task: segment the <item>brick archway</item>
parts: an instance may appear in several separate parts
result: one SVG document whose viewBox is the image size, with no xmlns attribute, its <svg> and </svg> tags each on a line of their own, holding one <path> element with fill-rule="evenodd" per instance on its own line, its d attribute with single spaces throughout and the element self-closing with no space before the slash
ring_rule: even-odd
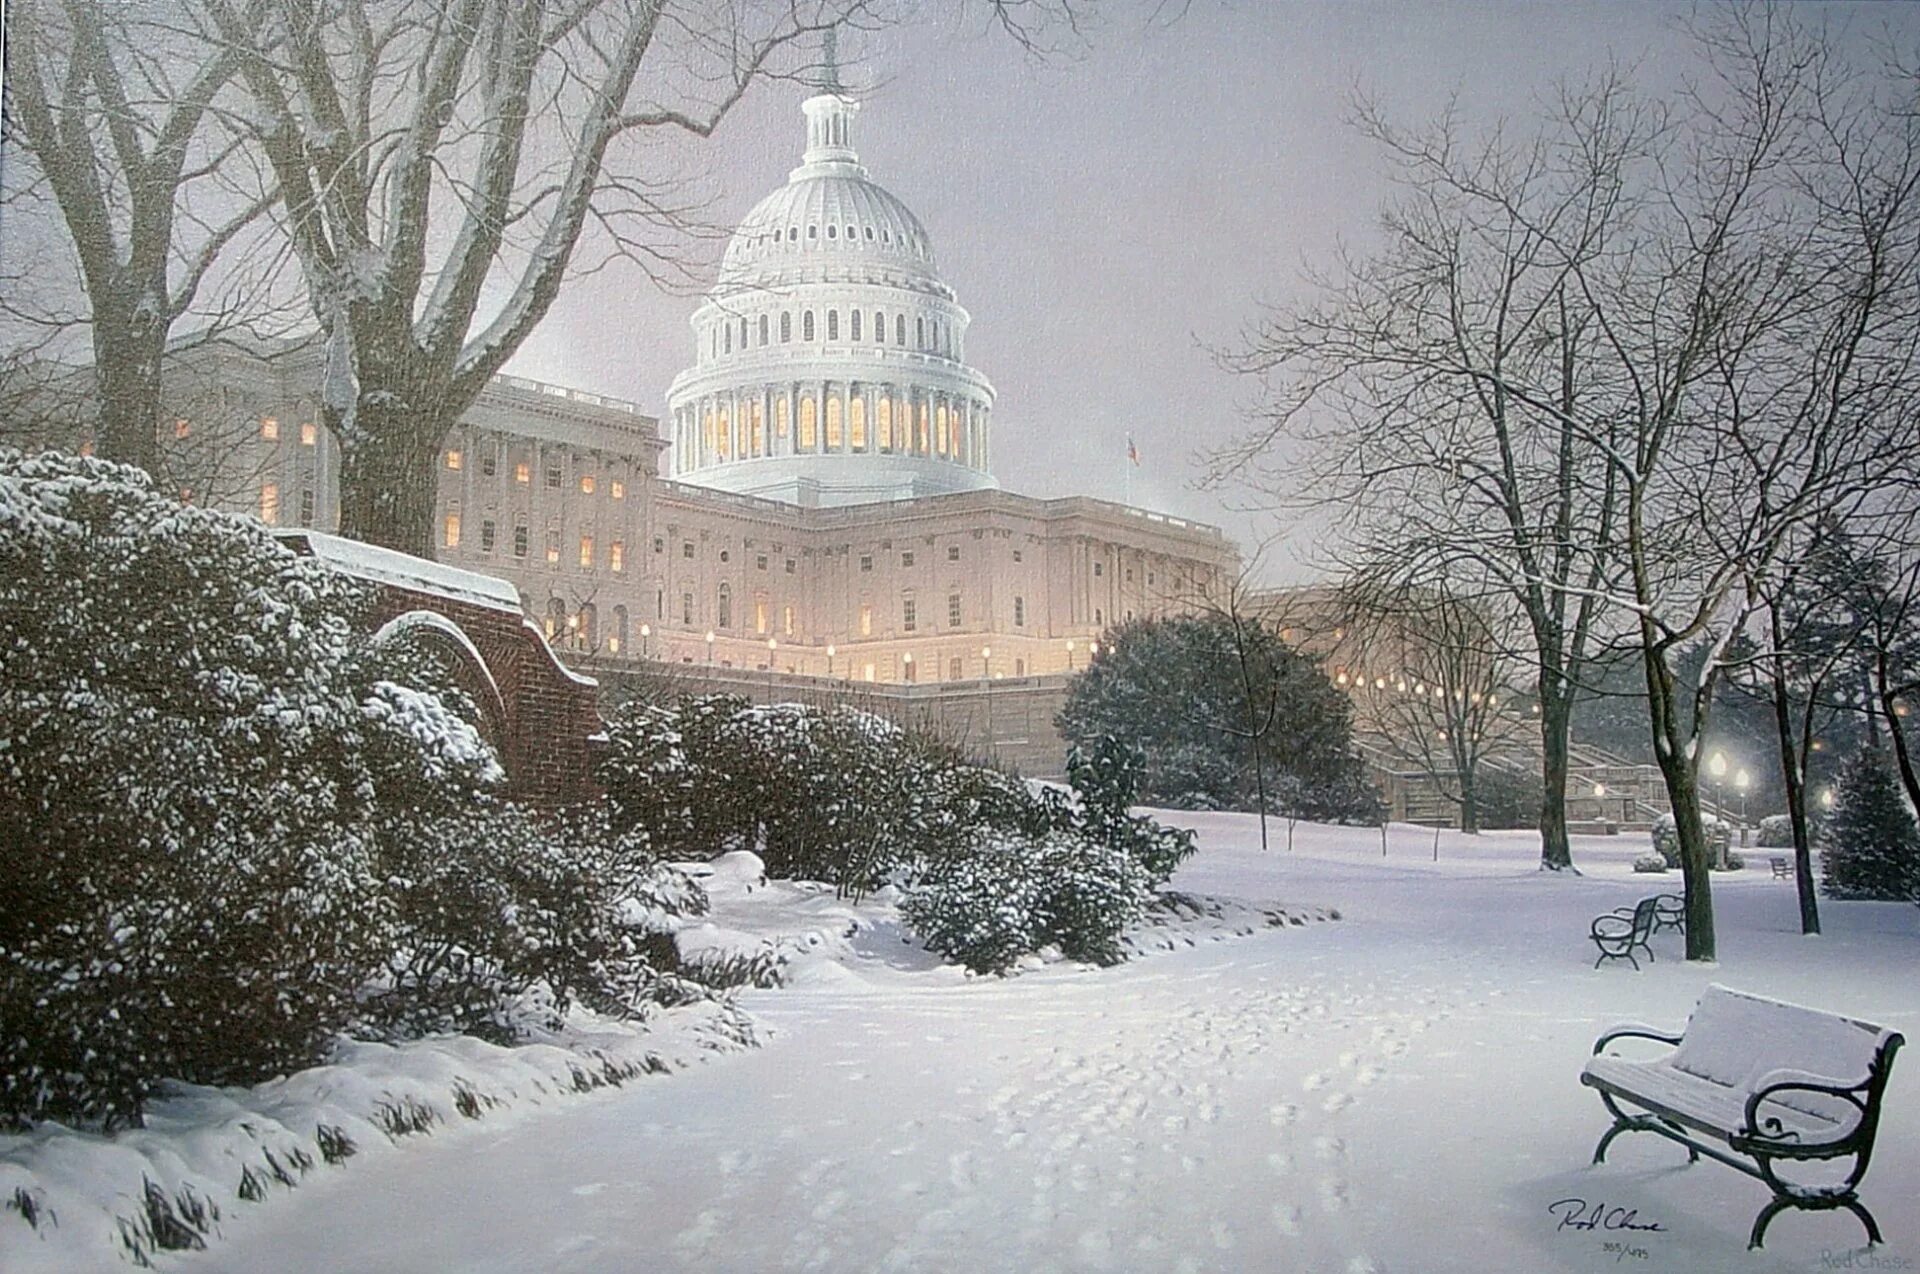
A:
<svg viewBox="0 0 1920 1274">
<path fill-rule="evenodd" d="M 378 644 L 407 639 L 446 659 L 451 682 L 473 701 L 481 716 L 476 726 L 483 739 L 490 745 L 513 778 L 509 744 L 512 738 L 511 718 L 501 689 L 479 648 L 455 620 L 433 610 L 417 609 L 401 613 L 385 623 L 373 637 Z"/>
</svg>

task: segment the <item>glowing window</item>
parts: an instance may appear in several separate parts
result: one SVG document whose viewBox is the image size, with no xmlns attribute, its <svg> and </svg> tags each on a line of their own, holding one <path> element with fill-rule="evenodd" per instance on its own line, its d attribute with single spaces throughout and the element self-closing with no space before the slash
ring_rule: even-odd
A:
<svg viewBox="0 0 1920 1274">
<path fill-rule="evenodd" d="M 891 400 L 883 395 L 877 402 L 876 413 L 877 444 L 880 450 L 885 451 L 891 450 L 893 445 Z"/>
<path fill-rule="evenodd" d="M 798 446 L 803 450 L 814 450 L 816 445 L 816 409 L 814 399 L 809 396 L 801 399 L 799 410 L 799 423 Z"/>
<path fill-rule="evenodd" d="M 268 482 L 261 485 L 259 496 L 259 514 L 260 520 L 270 525 L 279 523 L 279 488 L 276 483 Z"/>
<path fill-rule="evenodd" d="M 866 412 L 864 398 L 855 396 L 849 404 L 849 428 L 850 444 L 853 449 L 865 451 L 867 445 Z"/>
<path fill-rule="evenodd" d="M 789 399 L 783 395 L 776 400 L 775 408 L 776 436 L 780 438 L 788 437 L 789 427 Z"/>
<path fill-rule="evenodd" d="M 593 494 L 596 487 L 596 478 L 592 475 L 582 475 L 579 480 L 579 488 L 582 494 Z"/>
<path fill-rule="evenodd" d="M 584 568 L 591 568 L 594 563 L 594 538 L 589 535 L 581 535 L 579 542 L 579 565 Z"/>
<path fill-rule="evenodd" d="M 530 466 L 528 462 L 522 461 L 515 464 L 515 479 L 518 484 L 525 485 L 530 484 Z"/>
<path fill-rule="evenodd" d="M 859 622 L 860 635 L 867 636 L 872 634 L 872 608 L 870 604 L 864 604 L 860 607 Z"/>
<path fill-rule="evenodd" d="M 625 485 L 623 481 L 619 480 L 615 480 L 611 482 L 610 494 L 613 500 L 623 500 L 625 497 Z"/>
<path fill-rule="evenodd" d="M 609 569 L 615 573 L 624 573 L 624 542 L 616 540 L 609 543 Z"/>
<path fill-rule="evenodd" d="M 457 509 L 451 509 L 444 518 L 443 539 L 445 547 L 456 548 L 460 545 L 460 534 L 461 530 L 460 515 Z"/>
<path fill-rule="evenodd" d="M 174 436 L 178 439 L 185 439 L 191 435 L 191 422 L 184 418 L 178 418 L 174 423 Z"/>
<path fill-rule="evenodd" d="M 838 451 L 842 442 L 842 424 L 841 401 L 836 394 L 828 398 L 826 405 L 826 445 L 828 450 Z"/>
<path fill-rule="evenodd" d="M 264 440 L 277 441 L 280 435 L 279 430 L 279 423 L 276 417 L 262 417 L 260 423 L 260 435 Z"/>
</svg>

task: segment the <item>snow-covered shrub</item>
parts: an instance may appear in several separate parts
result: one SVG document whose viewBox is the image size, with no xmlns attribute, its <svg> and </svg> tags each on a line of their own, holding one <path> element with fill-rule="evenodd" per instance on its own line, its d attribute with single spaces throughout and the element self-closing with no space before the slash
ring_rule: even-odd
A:
<svg viewBox="0 0 1920 1274">
<path fill-rule="evenodd" d="M 0 610 L 7 618 L 0 653 L 0 839 L 10 857 L 0 876 L 0 1115 L 136 1123 L 151 1080 L 160 1074 L 205 1083 L 237 1083 L 306 1065 L 352 1012 L 352 995 L 372 966 L 386 913 L 373 834 L 376 792 L 363 744 L 408 714 L 402 696 L 371 688 L 378 668 L 355 635 L 364 595 L 322 564 L 290 554 L 256 523 L 169 500 L 139 471 L 67 455 L 0 453 Z"/>
<path fill-rule="evenodd" d="M 1790 848 L 1794 846 L 1791 819 L 1786 813 L 1763 817 L 1758 824 L 1756 840 L 1757 846 L 1761 848 Z"/>
<path fill-rule="evenodd" d="M 1650 853 L 1637 857 L 1634 861 L 1632 866 L 1634 873 L 1664 873 L 1670 870 L 1669 866 L 1665 857 L 1658 853 Z"/>
<path fill-rule="evenodd" d="M 901 904 L 901 916 L 929 948 L 980 972 L 1003 973 L 1022 956 L 1052 945 L 1071 958 L 1109 965 L 1125 958 L 1118 942 L 1123 931 L 1140 919 L 1153 892 L 1153 876 L 1123 848 L 1065 831 L 1053 831 L 1035 839 L 995 832 L 980 832 L 961 850 L 939 860 L 907 890 Z"/>
<path fill-rule="evenodd" d="M 1078 799 L 1076 827 L 1086 837 L 1121 850 L 1146 872 L 1154 888 L 1165 884 L 1179 864 L 1195 852 L 1194 835 L 1189 831 L 1169 828 L 1131 813 L 1146 768 L 1143 754 L 1111 736 L 1102 736 L 1089 748 L 1071 747 L 1067 759 L 1068 776 Z"/>
<path fill-rule="evenodd" d="M 1670 868 L 1680 868 L 1679 845 L 1676 820 L 1669 811 L 1657 817 L 1650 830 L 1654 848 L 1659 852 Z M 1701 818 L 1708 845 L 1710 866 L 1715 866 L 1728 851 L 1732 837 L 1731 825 L 1714 815 L 1703 812 Z"/>
</svg>

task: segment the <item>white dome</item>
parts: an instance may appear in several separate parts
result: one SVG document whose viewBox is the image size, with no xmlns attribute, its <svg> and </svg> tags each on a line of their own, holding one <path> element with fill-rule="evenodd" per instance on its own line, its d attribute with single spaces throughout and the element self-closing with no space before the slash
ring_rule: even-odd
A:
<svg viewBox="0 0 1920 1274">
<path fill-rule="evenodd" d="M 856 503 L 994 486 L 988 462 L 988 423 L 994 392 L 985 377 L 962 361 L 969 316 L 937 273 L 931 241 L 919 219 L 860 166 L 850 136 L 858 104 L 834 89 L 804 101 L 809 145 L 787 183 L 761 200 L 740 223 L 726 251 L 716 286 L 693 316 L 697 363 L 677 376 L 669 392 L 672 475 L 693 483 L 800 503 Z"/>
</svg>

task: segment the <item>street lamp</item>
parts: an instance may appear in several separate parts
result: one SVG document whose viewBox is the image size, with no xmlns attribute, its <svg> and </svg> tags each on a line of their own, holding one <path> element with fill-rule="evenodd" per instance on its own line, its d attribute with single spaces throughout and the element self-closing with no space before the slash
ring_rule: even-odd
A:
<svg viewBox="0 0 1920 1274">
<path fill-rule="evenodd" d="M 990 670 L 991 646 L 982 646 L 981 655 L 983 662 L 983 679 L 990 679 Z"/>
<path fill-rule="evenodd" d="M 1714 802 L 1717 818 L 1724 807 L 1722 792 L 1723 781 L 1729 764 L 1723 752 L 1716 750 L 1709 759 L 1709 770 L 1713 779 L 1714 791 Z M 1710 837 L 1710 842 L 1715 838 Z"/>
<path fill-rule="evenodd" d="M 707 657 L 706 661 L 708 665 L 712 665 L 714 653 L 714 644 L 716 639 L 716 635 L 714 631 L 710 629 L 705 633 L 705 638 L 707 653 Z"/>
<path fill-rule="evenodd" d="M 1096 641 L 1089 641 L 1089 656 L 1090 662 L 1097 657 L 1100 651 L 1100 644 Z"/>
<path fill-rule="evenodd" d="M 1070 672 L 1074 670 L 1074 662 L 1075 642 L 1071 639 L 1067 639 L 1065 645 L 1068 657 L 1069 667 Z"/>
<path fill-rule="evenodd" d="M 1740 768 L 1735 777 L 1735 784 L 1740 796 L 1740 813 L 1741 843 L 1744 848 L 1747 842 L 1747 796 L 1752 777 L 1748 770 Z"/>
<path fill-rule="evenodd" d="M 642 638 L 643 646 L 643 657 L 650 657 L 650 645 L 651 629 L 650 624 L 643 622 L 640 628 L 640 634 Z"/>
<path fill-rule="evenodd" d="M 903 674 L 903 679 L 910 684 L 913 680 L 913 656 L 911 652 L 903 652 L 902 656 Z"/>
<path fill-rule="evenodd" d="M 833 661 L 835 656 L 836 650 L 835 646 L 831 643 L 826 646 L 827 664 L 827 675 L 830 680 L 833 676 Z"/>
<path fill-rule="evenodd" d="M 1820 799 L 1820 803 L 1824 809 L 1830 810 L 1835 805 L 1835 796 L 1832 788 L 1828 787 L 1821 792 Z"/>
</svg>

